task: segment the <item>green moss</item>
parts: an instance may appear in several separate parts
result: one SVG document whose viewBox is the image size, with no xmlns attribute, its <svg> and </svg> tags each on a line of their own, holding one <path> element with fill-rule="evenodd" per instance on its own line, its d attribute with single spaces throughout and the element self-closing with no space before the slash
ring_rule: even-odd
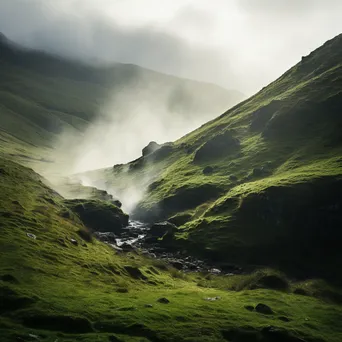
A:
<svg viewBox="0 0 342 342">
<path fill-rule="evenodd" d="M 40 177 L 32 171 L 5 159 L 0 159 L 1 212 L 0 217 L 1 232 L 0 241 L 0 299 L 2 303 L 0 315 L 0 333 L 4 342 L 29 338 L 29 334 L 37 335 L 41 341 L 109 341 L 115 337 L 123 341 L 225 341 L 226 330 L 253 328 L 256 334 L 262 334 L 260 330 L 269 325 L 284 329 L 291 335 L 335 342 L 341 340 L 342 334 L 339 323 L 342 317 L 342 309 L 333 302 L 323 302 L 312 297 L 293 294 L 292 290 L 283 292 L 264 289 L 260 286 L 250 286 L 254 283 L 260 284 L 261 275 L 226 277 L 215 277 L 211 280 L 200 274 L 184 274 L 152 259 L 146 259 L 137 253 L 119 254 L 108 246 L 95 240 L 82 242 L 83 238 L 77 234 L 82 227 L 80 220 L 60 217 L 65 202 L 57 193 L 45 186 Z M 244 306 L 254 306 L 260 302 L 270 305 L 275 314 L 267 316 L 246 310 Z M 158 303 L 158 298 L 167 297 L 169 304 Z M 289 322 L 280 321 L 279 316 L 288 316 Z M 221 297 L 214 302 L 205 299 L 214 297 Z M 79 241 L 78 245 L 72 244 L 71 239 Z M 35 240 L 26 233 L 36 235 Z M 237 292 L 227 289 L 241 290 Z M 304 286 L 298 283 L 296 287 Z M 145 306 L 152 303 L 152 307 Z"/>
</svg>

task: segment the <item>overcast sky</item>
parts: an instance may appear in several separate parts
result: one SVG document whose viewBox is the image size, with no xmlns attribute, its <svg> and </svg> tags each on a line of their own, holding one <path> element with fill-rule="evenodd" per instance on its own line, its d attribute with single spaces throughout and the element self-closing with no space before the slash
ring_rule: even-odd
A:
<svg viewBox="0 0 342 342">
<path fill-rule="evenodd" d="M 0 31 L 15 41 L 30 47 L 39 48 L 66 56 L 101 62 L 117 62 L 133 63 L 153 69 L 185 77 L 216 83 L 225 87 L 239 90 L 250 95 L 269 83 L 311 51 L 329 39 L 342 32 L 342 0 L 336 0 L 85 0 L 0 0 Z"/>
</svg>

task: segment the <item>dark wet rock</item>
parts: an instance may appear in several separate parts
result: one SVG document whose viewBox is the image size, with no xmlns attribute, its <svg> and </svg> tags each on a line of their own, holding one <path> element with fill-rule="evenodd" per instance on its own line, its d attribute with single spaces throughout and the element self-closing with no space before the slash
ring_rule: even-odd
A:
<svg viewBox="0 0 342 342">
<path fill-rule="evenodd" d="M 135 248 L 132 244 L 127 243 L 123 243 L 119 248 L 121 248 L 122 251 L 127 252 L 135 251 L 136 250 L 136 246 Z"/>
<path fill-rule="evenodd" d="M 117 338 L 119 337 L 117 337 L 113 335 L 112 335 L 108 337 L 108 341 L 111 342 L 121 342 L 124 340 Z"/>
<path fill-rule="evenodd" d="M 129 171 L 132 171 L 137 170 L 143 167 L 144 163 L 145 162 L 144 157 L 141 157 L 129 163 L 128 164 Z"/>
<path fill-rule="evenodd" d="M 290 287 L 288 281 L 280 276 L 276 275 L 265 275 L 259 279 L 257 283 L 257 287 L 267 288 L 271 289 L 280 290 L 286 290 Z"/>
<path fill-rule="evenodd" d="M 202 173 L 205 175 L 209 175 L 213 173 L 214 172 L 214 168 L 210 166 L 206 166 L 203 170 Z"/>
<path fill-rule="evenodd" d="M 122 206 L 122 205 L 121 201 L 117 200 L 118 199 L 114 199 L 110 201 L 111 203 L 119 208 L 123 207 Z"/>
<path fill-rule="evenodd" d="M 110 321 L 102 321 L 94 323 L 94 328 L 99 331 L 108 333 L 112 333 L 126 335 L 131 337 L 132 336 L 143 337 L 147 340 L 158 342 L 163 341 L 157 337 L 156 333 L 145 325 L 144 324 L 136 323 L 129 325 L 124 325 L 119 321 L 117 322 L 112 320 Z"/>
<path fill-rule="evenodd" d="M 259 303 L 255 308 L 255 310 L 259 313 L 265 314 L 268 315 L 273 314 L 273 310 L 267 305 L 262 303 Z"/>
<path fill-rule="evenodd" d="M 69 209 L 78 215 L 85 226 L 93 231 L 106 232 L 120 232 L 122 228 L 128 225 L 128 215 L 122 212 L 122 210 L 116 206 L 108 202 L 97 200 L 91 200 L 76 199 L 72 200 L 65 200 L 64 203 Z"/>
<path fill-rule="evenodd" d="M 173 224 L 169 222 L 165 221 L 163 222 L 159 222 L 152 225 L 148 233 L 151 236 L 160 238 L 164 236 L 165 234 L 169 234 L 173 235 L 177 230 L 177 227 Z"/>
<path fill-rule="evenodd" d="M 260 342 L 260 333 L 257 331 L 253 329 L 244 329 L 234 328 L 232 329 L 220 331 L 224 339 L 228 341 L 245 342 Z"/>
<path fill-rule="evenodd" d="M 146 156 L 152 153 L 157 150 L 162 146 L 160 145 L 154 141 L 151 141 L 147 146 L 143 148 L 142 153 L 143 156 Z"/>
<path fill-rule="evenodd" d="M 125 271 L 129 274 L 132 278 L 137 279 L 147 280 L 147 277 L 142 273 L 138 267 L 130 266 L 124 266 Z"/>
<path fill-rule="evenodd" d="M 229 178 L 230 181 L 235 182 L 239 179 L 234 175 L 230 175 Z"/>
<path fill-rule="evenodd" d="M 226 131 L 222 133 L 215 136 L 209 140 L 204 143 L 195 153 L 194 162 L 202 162 L 210 160 L 230 154 L 238 151 L 240 147 L 240 143 L 238 139 L 234 137 L 231 131 Z"/>
<path fill-rule="evenodd" d="M 308 296 L 308 293 L 305 289 L 301 288 L 296 288 L 293 293 L 299 295 Z"/>
<path fill-rule="evenodd" d="M 87 228 L 85 227 L 83 227 L 77 231 L 78 235 L 84 240 L 83 242 L 82 240 L 81 243 L 81 244 L 85 244 L 84 243 L 84 241 L 87 241 L 85 242 L 91 243 L 93 239 L 93 235 L 91 231 Z"/>
<path fill-rule="evenodd" d="M 291 321 L 288 317 L 284 316 L 280 316 L 279 318 L 278 316 L 278 319 L 284 322 L 290 322 Z"/>
<path fill-rule="evenodd" d="M 113 170 L 116 171 L 122 171 L 123 167 L 124 169 L 124 164 L 116 164 L 113 166 Z"/>
<path fill-rule="evenodd" d="M 222 264 L 220 266 L 223 272 L 228 273 L 232 273 L 237 274 L 242 272 L 242 268 L 240 266 L 232 264 Z"/>
<path fill-rule="evenodd" d="M 120 293 L 127 293 L 130 291 L 126 288 L 119 288 L 115 290 L 117 291 L 115 292 Z"/>
<path fill-rule="evenodd" d="M 251 328 L 234 328 L 227 330 L 221 331 L 223 338 L 228 341 L 245 342 L 304 342 L 306 341 L 296 336 L 290 335 L 292 334 L 284 329 L 277 328 L 269 326 L 259 330 Z"/>
<path fill-rule="evenodd" d="M 254 309 L 254 306 L 250 305 L 247 305 L 243 307 L 245 308 L 245 309 L 249 311 L 254 311 L 255 307 Z"/>
<path fill-rule="evenodd" d="M 192 216 L 191 214 L 187 213 L 180 213 L 182 214 L 178 214 L 168 219 L 169 222 L 177 226 L 177 227 L 182 225 L 191 220 Z"/>
<path fill-rule="evenodd" d="M 183 268 L 183 264 L 184 266 L 183 262 L 176 260 L 171 260 L 170 263 L 173 267 L 179 270 L 182 270 Z"/>
<path fill-rule="evenodd" d="M 174 150 L 172 143 L 166 143 L 156 150 L 147 156 L 148 161 L 149 160 L 158 161 L 163 159 L 171 155 Z"/>
<path fill-rule="evenodd" d="M 98 239 L 104 242 L 116 243 L 116 241 L 117 235 L 115 233 L 111 232 L 94 232 L 94 236 Z"/>
<path fill-rule="evenodd" d="M 74 239 L 70 239 L 70 241 L 73 245 L 78 246 L 78 241 Z"/>
<path fill-rule="evenodd" d="M 253 131 L 261 131 L 265 128 L 267 124 L 272 118 L 275 113 L 281 108 L 282 104 L 282 102 L 278 100 L 274 100 L 265 106 L 262 107 L 250 115 L 252 116 L 250 128 Z"/>
<path fill-rule="evenodd" d="M 271 326 L 270 326 L 263 328 L 261 332 L 262 336 L 262 341 L 279 342 L 306 342 L 304 339 L 294 336 L 288 331 L 287 330 Z"/>
<path fill-rule="evenodd" d="M 10 274 L 5 274 L 0 276 L 0 280 L 3 280 L 1 281 L 11 283 L 15 284 L 20 282 L 12 275 Z"/>
<path fill-rule="evenodd" d="M 36 329 L 58 331 L 66 333 L 88 333 L 93 331 L 92 327 L 90 323 L 87 319 L 80 317 L 61 316 L 53 315 L 37 315 L 35 316 L 27 316 L 22 319 L 24 325 Z"/>
<path fill-rule="evenodd" d="M 24 297 L 18 294 L 17 292 L 6 286 L 2 287 L 0 287 L 0 314 L 7 312 L 15 311 L 16 310 L 25 308 L 29 306 L 35 302 L 36 301 L 32 298 Z"/>
<path fill-rule="evenodd" d="M 265 167 L 261 167 L 259 168 L 254 168 L 252 172 L 252 177 L 258 177 L 265 176 L 269 174 L 269 172 Z"/>
<path fill-rule="evenodd" d="M 169 304 L 170 302 L 167 298 L 163 297 L 161 298 L 160 298 L 156 301 L 163 304 Z"/>
<path fill-rule="evenodd" d="M 156 222 L 164 220 L 171 216 L 175 215 L 176 213 L 183 212 L 189 209 L 196 207 L 204 202 L 218 198 L 223 192 L 222 187 L 220 187 L 216 184 L 208 183 L 204 183 L 194 187 L 189 185 L 185 185 L 176 189 L 174 193 L 164 198 L 154 206 L 147 210 L 138 204 L 132 213 L 133 218 L 148 222 Z"/>
</svg>

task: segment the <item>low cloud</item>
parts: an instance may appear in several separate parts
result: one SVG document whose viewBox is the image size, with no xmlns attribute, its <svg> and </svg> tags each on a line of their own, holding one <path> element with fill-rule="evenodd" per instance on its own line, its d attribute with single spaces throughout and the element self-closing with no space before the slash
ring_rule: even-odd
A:
<svg viewBox="0 0 342 342">
<path fill-rule="evenodd" d="M 95 1 L 85 0 L 2 0 L 0 4 L 0 30 L 10 38 L 24 45 L 45 50 L 72 58 L 78 58 L 96 63 L 108 63 L 119 62 L 132 63 L 171 74 L 216 83 L 225 87 L 239 90 L 246 94 L 252 94 L 273 80 L 315 48 L 342 31 L 342 22 L 340 18 L 342 3 L 338 0 L 305 0 L 301 1 L 263 0 L 258 1 L 246 0 L 232 1 L 216 0 L 209 2 L 204 0 L 174 1 L 102 0 Z"/>
</svg>

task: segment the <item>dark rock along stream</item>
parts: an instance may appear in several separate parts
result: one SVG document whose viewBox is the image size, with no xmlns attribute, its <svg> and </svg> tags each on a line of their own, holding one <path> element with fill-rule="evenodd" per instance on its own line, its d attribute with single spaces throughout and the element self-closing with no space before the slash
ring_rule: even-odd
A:
<svg viewBox="0 0 342 342">
<path fill-rule="evenodd" d="M 120 252 L 124 252 L 139 251 L 146 256 L 164 261 L 179 270 L 186 272 L 192 271 L 193 272 L 207 272 L 213 274 L 219 274 L 232 275 L 236 273 L 241 273 L 240 269 L 233 270 L 232 272 L 224 273 L 216 266 L 188 255 L 186 253 L 179 251 L 173 253 L 162 247 L 157 244 L 148 242 L 148 237 L 151 226 L 142 222 L 131 220 L 128 226 L 123 228 L 121 234 L 116 234 L 112 232 L 96 232 L 95 235 L 99 240 L 110 245 L 114 249 Z"/>
</svg>

